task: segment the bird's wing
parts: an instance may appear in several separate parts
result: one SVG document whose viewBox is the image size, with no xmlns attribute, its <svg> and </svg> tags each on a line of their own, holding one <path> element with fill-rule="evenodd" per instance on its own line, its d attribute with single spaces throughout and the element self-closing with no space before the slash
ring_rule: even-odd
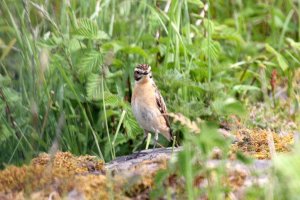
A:
<svg viewBox="0 0 300 200">
<path fill-rule="evenodd" d="M 155 89 L 155 93 L 156 103 L 159 110 L 163 116 L 166 122 L 167 127 L 170 129 L 170 134 L 172 139 L 172 133 L 170 125 L 169 118 L 167 112 L 167 110 L 164 100 L 155 84 L 154 85 Z"/>
</svg>

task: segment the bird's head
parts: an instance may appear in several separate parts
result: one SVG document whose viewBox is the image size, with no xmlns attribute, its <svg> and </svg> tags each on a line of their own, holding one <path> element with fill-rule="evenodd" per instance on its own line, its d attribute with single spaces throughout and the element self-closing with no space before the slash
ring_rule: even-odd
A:
<svg viewBox="0 0 300 200">
<path fill-rule="evenodd" d="M 138 65 L 137 65 L 134 71 L 134 78 L 136 82 L 142 82 L 146 80 L 152 79 L 152 77 L 151 66 L 147 64 L 140 64 Z"/>
</svg>

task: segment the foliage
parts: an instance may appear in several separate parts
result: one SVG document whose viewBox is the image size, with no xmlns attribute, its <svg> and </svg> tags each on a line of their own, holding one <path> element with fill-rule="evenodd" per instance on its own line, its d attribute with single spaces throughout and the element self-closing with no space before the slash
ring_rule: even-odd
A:
<svg viewBox="0 0 300 200">
<path fill-rule="evenodd" d="M 217 136 L 216 131 L 217 125 L 211 125 L 212 121 L 218 124 L 232 115 L 238 115 L 240 120 L 247 122 L 247 108 L 257 102 L 262 102 L 267 109 L 280 114 L 297 124 L 299 123 L 299 100 L 300 26 L 299 1 L 224 1 L 220 0 L 203 2 L 199 0 L 165 1 L 160 0 L 146 1 L 123 0 L 89 1 L 37 1 L 24 0 L 20 2 L 1 0 L 0 19 L 0 148 L 0 164 L 2 168 L 7 164 L 21 164 L 30 160 L 40 152 L 46 152 L 56 148 L 65 151 L 69 151 L 77 155 L 84 154 L 96 155 L 108 162 L 117 156 L 128 154 L 138 147 L 143 134 L 132 114 L 130 106 L 130 99 L 134 82 L 132 72 L 137 63 L 148 63 L 152 66 L 154 78 L 164 97 L 170 111 L 181 114 L 192 120 L 201 119 L 200 127 L 202 135 L 189 135 L 190 131 L 177 123 L 172 124 L 174 131 L 185 149 L 179 156 L 179 161 L 205 161 L 214 146 L 218 146 L 226 152 L 230 144 Z M 192 198 L 201 195 L 192 187 L 192 178 L 200 171 L 206 171 L 206 168 L 193 169 L 192 162 L 185 165 L 179 164 L 180 173 L 185 177 L 187 194 Z M 217 194 L 225 188 L 214 186 L 206 190 L 212 198 L 220 198 Z M 254 125 L 261 124 L 257 118 Z M 199 153 L 203 158 L 196 158 Z"/>
</svg>

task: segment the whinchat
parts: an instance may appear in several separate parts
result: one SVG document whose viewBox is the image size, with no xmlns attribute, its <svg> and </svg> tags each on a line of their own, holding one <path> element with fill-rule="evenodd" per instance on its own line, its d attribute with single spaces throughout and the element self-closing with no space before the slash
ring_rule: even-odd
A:
<svg viewBox="0 0 300 200">
<path fill-rule="evenodd" d="M 151 132 L 155 134 L 154 140 L 155 138 L 154 149 L 158 139 L 158 133 L 162 134 L 168 141 L 172 140 L 172 133 L 167 113 L 167 109 L 164 100 L 159 91 L 154 81 L 152 76 L 151 67 L 147 64 L 139 64 L 134 71 L 134 75 L 135 83 L 133 92 L 132 97 L 132 102 L 131 102 L 133 113 L 139 124 L 144 130 L 144 138 L 143 143 L 144 143 L 147 133 Z"/>
</svg>

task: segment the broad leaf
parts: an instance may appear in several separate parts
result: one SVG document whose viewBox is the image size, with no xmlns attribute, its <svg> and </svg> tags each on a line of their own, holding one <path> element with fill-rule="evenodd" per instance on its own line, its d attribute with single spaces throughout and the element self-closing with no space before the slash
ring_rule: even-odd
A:
<svg viewBox="0 0 300 200">
<path fill-rule="evenodd" d="M 278 63 L 282 70 L 285 71 L 287 68 L 288 70 L 288 64 L 284 57 L 272 47 L 268 44 L 265 45 L 267 51 L 271 53 L 275 56 Z"/>
<path fill-rule="evenodd" d="M 92 50 L 84 54 L 81 59 L 78 65 L 78 71 L 81 75 L 85 75 L 93 72 L 97 72 L 97 68 L 101 68 L 100 67 L 102 63 L 102 56 L 99 52 L 95 51 Z"/>
<path fill-rule="evenodd" d="M 98 39 L 98 40 L 105 39 L 109 39 L 109 37 L 104 31 L 98 30 L 98 25 L 91 20 L 87 19 L 80 19 L 78 22 L 78 26 L 75 30 L 74 32 L 78 39 L 89 39 L 93 40 Z"/>
<path fill-rule="evenodd" d="M 86 85 L 87 96 L 89 100 L 98 100 L 102 99 L 102 76 L 99 74 L 91 74 L 88 78 L 87 87 Z"/>
</svg>

